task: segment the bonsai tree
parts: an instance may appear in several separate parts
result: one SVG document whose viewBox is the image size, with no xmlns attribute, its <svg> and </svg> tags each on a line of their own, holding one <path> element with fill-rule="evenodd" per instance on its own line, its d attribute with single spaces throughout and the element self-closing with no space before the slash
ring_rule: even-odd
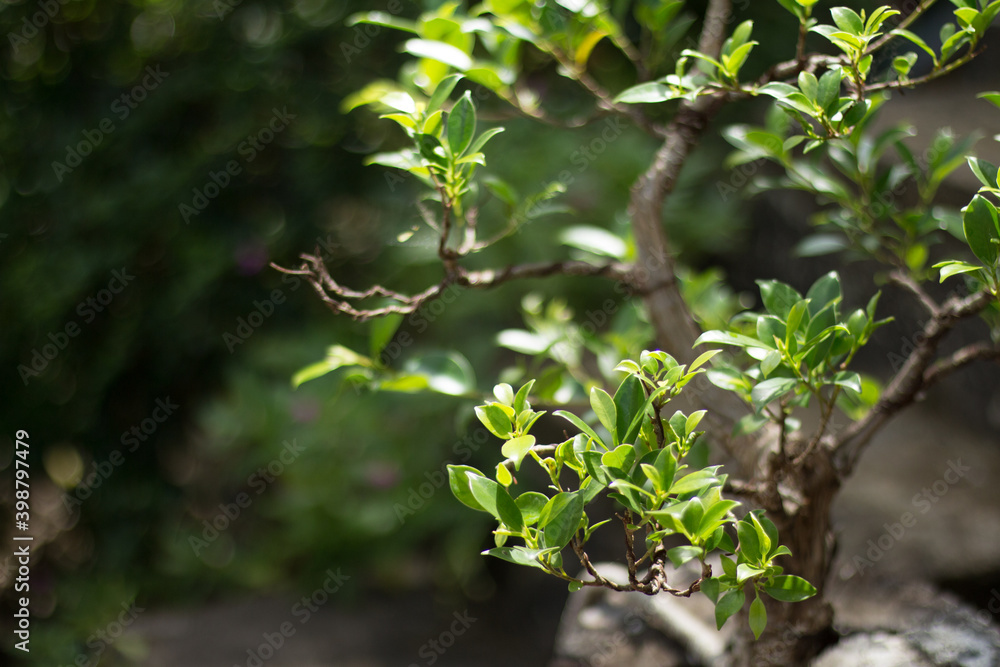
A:
<svg viewBox="0 0 1000 667">
<path fill-rule="evenodd" d="M 977 56 L 1000 1 L 951 0 L 952 15 L 933 46 L 908 29 L 936 3 L 908 3 L 906 14 L 886 6 L 859 12 L 846 7 L 820 7 L 816 0 L 777 0 L 799 27 L 785 35 L 771 34 L 734 15 L 729 0 L 709 0 L 701 18 L 691 18 L 683 1 L 608 3 L 597 0 L 487 0 L 471 7 L 448 2 L 411 20 L 380 11 L 354 15 L 351 22 L 399 31 L 407 60 L 395 80 L 377 80 L 345 102 L 345 109 L 368 105 L 400 128 L 403 149 L 371 156 L 370 162 L 413 177 L 425 188 L 416 210 L 434 237 L 441 278 L 405 292 L 385 286 L 348 286 L 336 278 L 318 249 L 294 268 L 275 268 L 307 278 L 330 309 L 360 321 L 375 320 L 371 357 L 340 346 L 295 377 L 296 384 L 348 366 L 351 378 L 384 389 L 449 391 L 415 364 L 395 369 L 379 355 L 403 318 L 461 290 L 481 290 L 528 278 L 574 276 L 613 281 L 642 300 L 644 321 L 633 318 L 613 341 L 574 323 L 564 305 L 527 298 L 524 310 L 529 329 L 502 332 L 499 343 L 531 357 L 475 409 L 479 420 L 503 442 L 497 467 L 488 474 L 470 466 L 449 466 L 450 488 L 460 502 L 496 518 L 496 547 L 486 553 L 563 578 L 572 590 L 587 586 L 687 596 L 700 591 L 715 603 L 718 625 L 742 610 L 746 620 L 733 659 L 742 664 L 803 664 L 833 640 L 831 607 L 823 594 L 834 550 L 829 507 L 877 429 L 943 377 L 974 361 L 1000 359 L 998 168 L 968 154 L 972 143 L 940 132 L 925 155 L 914 155 L 903 127 L 875 132 L 873 120 L 893 89 L 908 89 L 945 75 Z M 664 207 L 696 145 L 706 132 L 721 132 L 735 148 L 729 167 L 765 159 L 776 166 L 754 189 L 796 189 L 810 193 L 819 205 L 818 232 L 801 244 L 806 253 L 837 252 L 878 262 L 885 279 L 905 290 L 928 315 L 912 349 L 884 387 L 851 368 L 856 355 L 890 316 L 876 294 L 847 295 L 835 271 L 818 279 L 804 295 L 775 279 L 758 281 L 762 311 L 738 313 L 723 284 L 678 267 L 663 221 Z M 503 127 L 484 127 L 479 104 L 502 102 L 517 116 L 567 131 L 612 119 L 638 127 L 659 148 L 629 193 L 627 239 L 584 225 L 563 234 L 562 243 L 587 252 L 574 258 L 482 268 L 484 257 L 538 217 L 551 213 L 566 180 L 557 179 L 534 194 L 521 196 L 497 174 L 485 174 L 492 139 Z M 547 108 L 532 79 L 552 69 L 591 98 L 587 114 L 567 117 Z M 623 532 L 628 582 L 607 580 L 591 563 L 585 545 L 597 530 Z M 965 162 L 983 186 L 960 213 L 934 204 L 938 187 Z M 588 68 L 592 51 L 606 41 L 633 70 L 634 85 L 612 90 Z M 713 120 L 724 107 L 756 100 L 771 104 L 765 126 L 714 127 Z M 948 354 L 939 353 L 940 341 L 960 322 L 980 316 L 988 325 L 988 337 Z M 560 442 L 541 442 L 530 432 L 542 415 L 532 404 L 553 406 L 567 431 Z M 972 251 L 929 265 L 932 248 L 948 231 Z M 515 478 L 528 459 L 540 467 L 546 488 L 524 491 Z M 747 64 L 774 39 L 795 55 L 782 62 Z M 943 302 L 931 296 L 927 282 L 949 280 L 955 288 Z M 672 568 L 698 560 L 700 577 L 678 582 Z M 622 350 L 622 341 L 641 340 L 649 329 L 656 351 Z M 806 430 L 798 414 L 811 405 L 819 413 L 817 425 Z M 604 496 L 617 505 L 612 517 L 592 517 Z M 358 45 L 342 44 L 345 57 L 356 57 Z M 986 102 L 1000 105 L 1000 93 L 983 93 Z"/>
</svg>

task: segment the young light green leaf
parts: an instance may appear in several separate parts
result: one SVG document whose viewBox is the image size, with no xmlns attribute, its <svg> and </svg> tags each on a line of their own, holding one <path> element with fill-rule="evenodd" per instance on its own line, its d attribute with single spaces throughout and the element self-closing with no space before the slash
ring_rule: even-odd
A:
<svg viewBox="0 0 1000 667">
<path fill-rule="evenodd" d="M 475 468 L 467 466 L 455 465 L 448 465 L 447 467 L 449 478 L 449 486 L 452 493 L 460 502 L 474 510 L 486 512 L 486 508 L 480 503 L 476 499 L 472 493 L 469 480 L 469 476 L 474 475 L 485 477 L 482 473 Z"/>
<path fill-rule="evenodd" d="M 519 470 L 521 462 L 536 442 L 535 436 L 531 435 L 523 435 L 505 442 L 501 449 L 501 453 L 506 457 L 513 460 L 515 465 L 515 470 Z"/>
<path fill-rule="evenodd" d="M 493 394 L 501 404 L 508 406 L 512 406 L 514 401 L 514 393 L 512 387 L 506 383 L 500 383 L 494 387 Z"/>
<path fill-rule="evenodd" d="M 510 417 L 498 404 L 492 403 L 475 407 L 475 413 L 481 422 L 493 434 L 502 439 L 506 439 L 510 437 L 513 426 Z"/>
<path fill-rule="evenodd" d="M 980 266 L 975 265 L 964 262 L 954 261 L 947 261 L 936 264 L 932 267 L 940 269 L 940 282 L 944 282 L 947 278 L 960 274 L 980 270 Z"/>
</svg>

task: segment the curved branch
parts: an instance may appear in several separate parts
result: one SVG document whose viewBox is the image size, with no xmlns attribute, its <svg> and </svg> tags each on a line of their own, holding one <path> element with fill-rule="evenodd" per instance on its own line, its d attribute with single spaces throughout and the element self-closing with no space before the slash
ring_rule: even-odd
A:
<svg viewBox="0 0 1000 667">
<path fill-rule="evenodd" d="M 933 357 L 942 339 L 959 321 L 982 311 L 995 297 L 986 289 L 963 298 L 953 296 L 943 303 L 937 313 L 927 322 L 915 341 L 915 347 L 876 404 L 865 417 L 855 422 L 837 438 L 827 442 L 837 455 L 837 471 L 843 477 L 852 471 L 862 451 L 872 437 L 885 422 L 903 408 L 916 401 L 920 395 L 930 384 L 955 369 L 980 357 L 984 352 L 973 351 L 965 353 L 961 350 L 950 357 L 932 366 Z"/>
<path fill-rule="evenodd" d="M 322 300 L 335 312 L 342 313 L 361 321 L 392 314 L 409 314 L 442 296 L 452 286 L 483 289 L 494 287 L 513 280 L 548 277 L 556 275 L 606 278 L 632 284 L 634 280 L 632 267 L 618 262 L 596 265 L 580 261 L 563 261 L 514 265 L 498 270 L 468 270 L 456 263 L 449 266 L 446 276 L 438 283 L 416 294 L 409 295 L 376 285 L 362 292 L 340 285 L 330 274 L 318 251 L 313 255 L 302 254 L 303 265 L 296 269 L 290 269 L 271 263 L 272 268 L 284 273 L 305 277 L 312 285 Z M 377 308 L 359 307 L 356 302 L 381 297 L 394 302 Z"/>
</svg>

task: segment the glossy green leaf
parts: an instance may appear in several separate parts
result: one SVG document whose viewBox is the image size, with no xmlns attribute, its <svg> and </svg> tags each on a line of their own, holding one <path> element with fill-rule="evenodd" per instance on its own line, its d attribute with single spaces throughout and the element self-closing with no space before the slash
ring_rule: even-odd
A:
<svg viewBox="0 0 1000 667">
<path fill-rule="evenodd" d="M 646 398 L 642 383 L 638 378 L 630 374 L 620 385 L 614 397 L 617 419 L 616 432 L 621 443 L 633 443 L 638 435 L 641 425 L 641 420 L 636 421 L 636 417 L 640 414 Z"/>
<path fill-rule="evenodd" d="M 618 435 L 617 424 L 617 413 L 614 401 L 610 395 L 602 389 L 595 387 L 590 391 L 590 400 L 591 406 L 602 425 L 608 430 L 612 437 L 614 445 L 618 445 L 620 442 Z"/>
<path fill-rule="evenodd" d="M 520 510 L 513 499 L 504 487 L 480 474 L 465 472 L 472 494 L 477 502 L 488 512 L 515 533 L 522 531 L 524 526 Z"/>
<path fill-rule="evenodd" d="M 486 478 L 483 474 L 475 468 L 467 466 L 455 465 L 448 465 L 447 467 L 449 478 L 449 486 L 452 493 L 460 502 L 474 510 L 486 512 L 486 508 L 476 499 L 472 492 L 469 480 L 470 476 L 475 475 Z"/>
<path fill-rule="evenodd" d="M 732 616 L 741 610 L 745 602 L 745 597 L 744 592 L 740 589 L 729 591 L 720 598 L 715 607 L 715 617 L 717 624 L 717 629 L 721 629 L 727 620 Z"/>
<path fill-rule="evenodd" d="M 501 439 L 505 439 L 509 438 L 513 427 L 509 415 L 497 404 L 491 403 L 484 405 L 475 407 L 475 413 L 483 425 L 492 433 Z"/>
<path fill-rule="evenodd" d="M 584 512 L 584 501 L 582 496 L 579 492 L 567 493 L 563 492 L 556 495 L 544 507 L 539 516 L 538 525 L 543 531 L 545 546 L 552 548 L 561 548 L 567 545 L 579 527 Z"/>
<path fill-rule="evenodd" d="M 992 266 L 996 264 L 1000 247 L 997 243 L 1000 239 L 1000 227 L 998 221 L 997 211 L 993 204 L 980 195 L 976 195 L 963 212 L 963 227 L 967 242 L 975 255 L 987 266 Z"/>
<path fill-rule="evenodd" d="M 515 465 L 515 470 L 519 470 L 521 462 L 534 445 L 536 441 L 535 436 L 531 435 L 523 435 L 505 442 L 501 449 L 501 453 L 506 457 L 513 460 Z"/>
<path fill-rule="evenodd" d="M 598 445 L 603 449 L 607 450 L 608 448 L 594 430 L 575 414 L 562 410 L 553 412 L 553 414 L 568 420 L 583 433 L 591 438 Z"/>
<path fill-rule="evenodd" d="M 811 584 L 803 578 L 793 575 L 779 575 L 774 577 L 771 584 L 764 586 L 764 591 L 773 598 L 782 602 L 798 602 L 809 598 L 813 596 L 817 593 L 817 589 Z"/>
<path fill-rule="evenodd" d="M 426 58 L 438 61 L 462 71 L 472 68 L 473 62 L 469 55 L 454 45 L 441 41 L 421 39 L 411 39 L 404 43 L 403 50 L 411 55 L 421 58 Z"/>
<path fill-rule="evenodd" d="M 788 285 L 775 280 L 758 280 L 757 283 L 760 289 L 762 300 L 767 311 L 783 320 L 787 319 L 789 311 L 802 297 L 798 292 Z"/>
<path fill-rule="evenodd" d="M 529 491 L 521 494 L 514 500 L 521 512 L 525 526 L 532 526 L 538 522 L 541 512 L 550 499 L 546 495 L 536 492 Z"/>
<path fill-rule="evenodd" d="M 765 406 L 789 392 L 795 388 L 798 382 L 795 378 L 772 378 L 759 383 L 752 389 L 751 396 L 753 405 L 756 412 L 760 413 Z"/>
<path fill-rule="evenodd" d="M 753 600 L 750 606 L 749 613 L 749 625 L 754 635 L 755 639 L 759 639 L 766 626 L 767 620 L 767 615 L 765 606 L 759 596 Z"/>
<path fill-rule="evenodd" d="M 441 108 L 452 92 L 457 84 L 462 78 L 462 74 L 452 74 L 442 79 L 438 84 L 430 98 L 424 111 L 425 116 L 429 116 Z"/>
</svg>

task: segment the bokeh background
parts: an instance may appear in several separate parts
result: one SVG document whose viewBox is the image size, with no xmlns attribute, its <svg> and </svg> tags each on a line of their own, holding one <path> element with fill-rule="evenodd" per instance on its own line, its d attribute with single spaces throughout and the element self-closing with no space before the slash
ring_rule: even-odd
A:
<svg viewBox="0 0 1000 667">
<path fill-rule="evenodd" d="M 472 398 L 437 394 L 371 392 L 334 374 L 293 389 L 290 378 L 337 343 L 365 353 L 374 327 L 331 315 L 305 282 L 270 269 L 269 262 L 293 266 L 299 253 L 320 248 L 335 273 L 360 288 L 381 280 L 414 291 L 440 274 L 433 251 L 416 236 L 406 244 L 396 240 L 419 220 L 413 204 L 418 184 L 362 162 L 368 154 L 401 143 L 394 127 L 365 109 L 342 113 L 343 99 L 376 78 L 393 78 L 403 59 L 390 29 L 368 35 L 344 20 L 358 10 L 388 10 L 383 0 L 3 0 L 0 8 L 0 302 L 0 488 L 3 535 L 12 534 L 13 434 L 20 428 L 31 434 L 32 665 L 155 664 L 158 613 L 174 619 L 233 604 L 311 594 L 332 571 L 348 575 L 331 606 L 372 622 L 359 624 L 382 652 L 359 664 L 399 664 L 392 649 L 416 662 L 423 639 L 401 629 L 426 617 L 446 628 L 452 613 L 471 607 L 487 621 L 476 628 L 531 664 L 546 663 L 565 587 L 479 557 L 490 541 L 487 519 L 460 506 L 440 483 L 444 463 L 462 461 L 488 470 L 496 461 L 495 445 L 472 420 Z M 716 137 L 699 148 L 665 217 L 685 264 L 698 272 L 721 266 L 745 293 L 768 261 L 768 276 L 807 281 L 831 267 L 819 261 L 796 270 L 788 256 L 808 212 L 786 223 L 760 203 L 762 225 L 750 226 L 752 208 L 737 196 L 720 196 L 719 183 L 741 185 L 720 167 L 728 147 Z M 504 286 L 487 294 L 465 294 L 401 328 L 415 342 L 398 347 L 397 367 L 416 354 L 457 352 L 470 362 L 463 381 L 485 393 L 516 356 L 496 346 L 496 331 L 524 325 L 519 306 L 527 292 L 560 297 L 579 314 L 616 294 L 601 281 L 552 280 Z M 578 174 L 563 201 L 574 209 L 529 227 L 483 260 L 490 265 L 568 255 L 556 242 L 561 229 L 585 222 L 625 235 L 623 212 L 629 187 L 655 147 L 629 128 Z M 480 107 L 480 121 L 508 126 L 491 144 L 488 167 L 523 191 L 537 189 L 576 164 L 571 156 L 604 129 L 600 124 L 563 133 L 518 119 L 491 98 Z M 569 116 L 589 101 L 541 62 L 531 74 L 548 107 Z M 737 11 L 775 35 L 793 33 L 792 19 L 776 3 L 744 2 Z M 612 49 L 600 45 L 591 65 L 612 90 L 626 87 L 633 76 Z M 134 605 L 153 634 L 130 632 L 110 643 L 92 638 Z M 2 556 L 2 628 L 9 629 L 14 597 L 10 556 Z M 789 40 L 763 38 L 754 65 L 791 54 Z M 438 2 L 402 0 L 400 16 L 412 17 Z M 719 125 L 760 117 L 751 105 L 730 112 Z M 226 630 L 223 620 L 200 636 L 176 637 L 197 645 Z M 4 663 L 22 659 L 4 631 Z M 980 419 L 992 397 L 989 393 L 968 410 Z"/>
</svg>

